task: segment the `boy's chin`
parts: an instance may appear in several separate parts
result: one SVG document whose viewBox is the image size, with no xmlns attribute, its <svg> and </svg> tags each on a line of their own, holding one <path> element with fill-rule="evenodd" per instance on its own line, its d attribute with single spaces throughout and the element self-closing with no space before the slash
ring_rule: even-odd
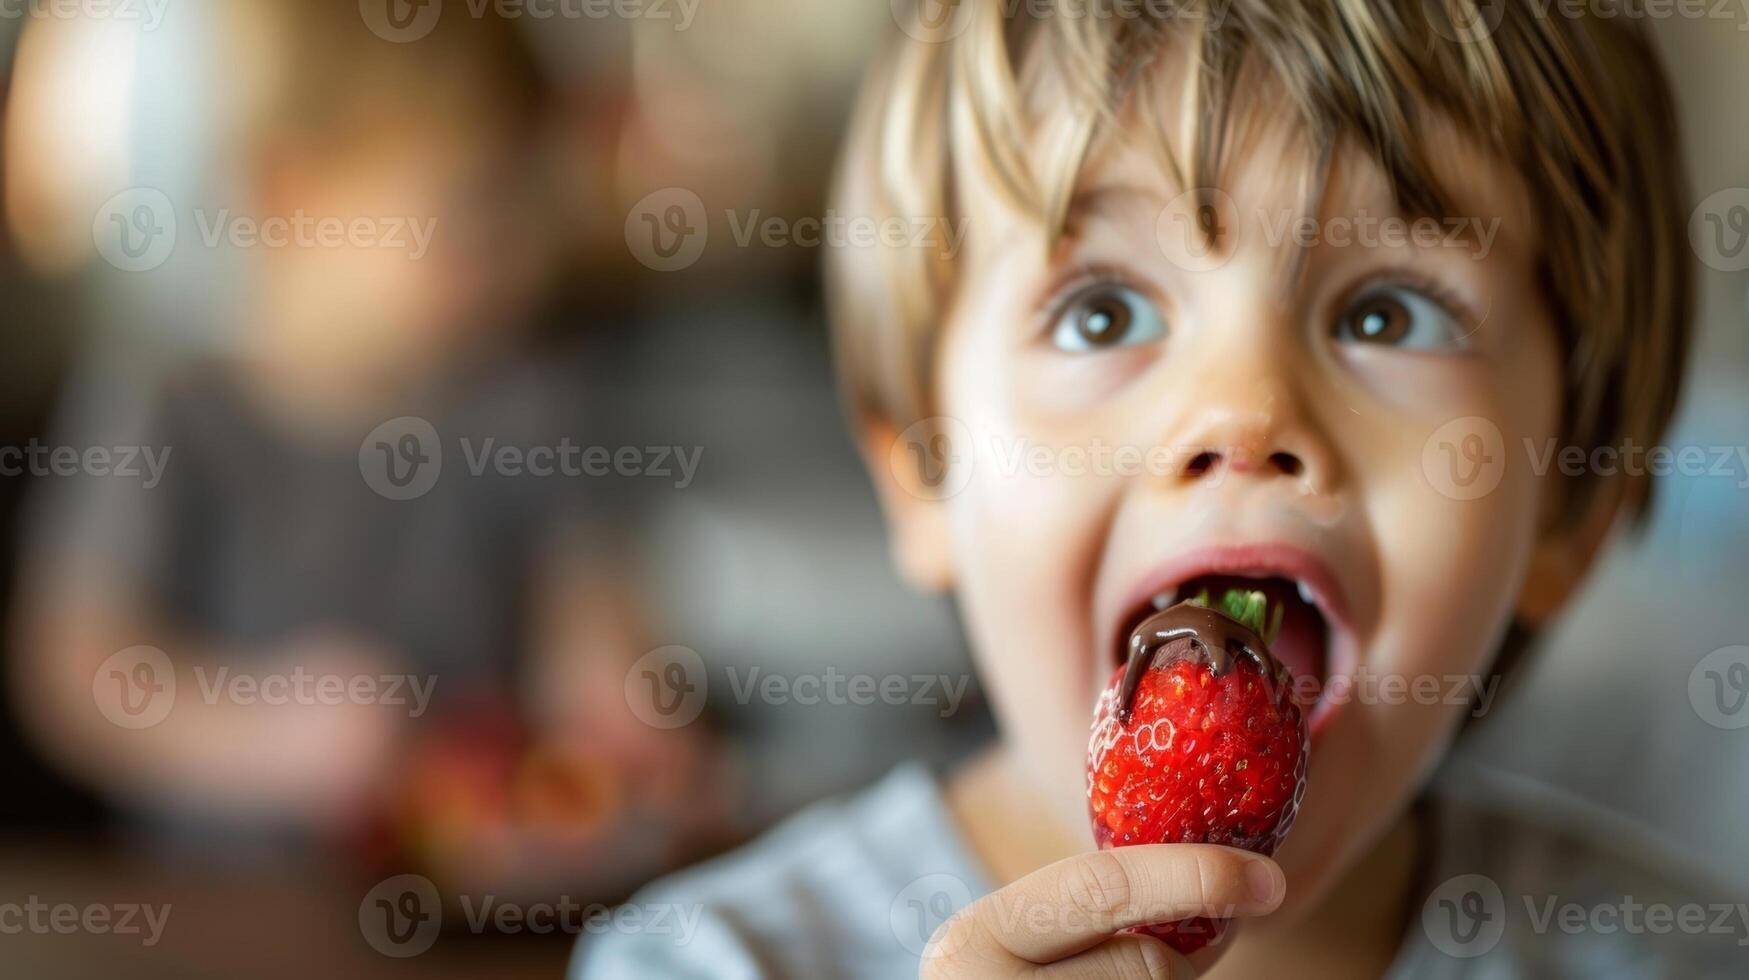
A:
<svg viewBox="0 0 1749 980">
<path fill-rule="evenodd" d="M 1034 811 L 1028 815 L 1028 823 L 1036 832 L 1067 844 L 1072 851 L 1092 850 L 1095 846 L 1088 801 L 1084 745 L 1073 759 L 1056 755 L 1050 766 L 1040 764 L 1041 755 L 1026 743 L 1005 740 L 996 748 L 1014 795 L 1029 801 Z"/>
<path fill-rule="evenodd" d="M 1303 807 L 1292 831 L 1274 857 L 1281 866 L 1288 884 L 1286 896 L 1281 906 L 1270 918 L 1272 923 L 1289 924 L 1323 904 L 1348 878 L 1365 873 L 1363 866 L 1369 864 L 1404 818 L 1405 813 L 1398 812 L 1375 819 L 1373 814 L 1306 811 Z"/>
</svg>

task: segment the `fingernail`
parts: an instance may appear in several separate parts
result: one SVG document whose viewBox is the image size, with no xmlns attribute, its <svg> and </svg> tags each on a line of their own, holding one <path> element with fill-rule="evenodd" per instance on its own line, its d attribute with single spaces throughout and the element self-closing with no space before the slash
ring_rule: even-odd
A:
<svg viewBox="0 0 1749 980">
<path fill-rule="evenodd" d="M 1245 871 L 1248 886 L 1255 901 L 1265 904 L 1273 902 L 1280 893 L 1282 886 L 1279 874 L 1269 861 L 1253 860 L 1248 862 Z"/>
<path fill-rule="evenodd" d="M 1176 973 L 1172 955 L 1163 942 L 1156 940 L 1146 940 L 1141 943 L 1141 956 L 1149 977 L 1174 977 Z"/>
</svg>

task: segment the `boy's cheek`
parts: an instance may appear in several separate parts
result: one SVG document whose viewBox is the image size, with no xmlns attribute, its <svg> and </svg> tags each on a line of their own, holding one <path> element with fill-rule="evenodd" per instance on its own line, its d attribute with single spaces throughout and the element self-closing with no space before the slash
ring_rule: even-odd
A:
<svg viewBox="0 0 1749 980">
<path fill-rule="evenodd" d="M 1425 431 L 1452 418 L 1466 416 L 1499 417 L 1510 404 L 1512 387 L 1523 382 L 1514 368 L 1486 354 L 1411 353 L 1351 346 L 1334 351 L 1329 366 L 1334 379 L 1324 397 L 1343 406 L 1349 416 L 1347 425 L 1364 429 L 1379 421 L 1403 432 Z"/>
<path fill-rule="evenodd" d="M 1091 626 L 1079 598 L 1086 594 L 1101 557 L 1104 540 L 1096 531 L 1101 497 L 1116 490 L 1114 481 L 1102 477 L 1051 472 L 1060 459 L 1048 446 L 1030 463 L 989 453 L 975 459 L 976 471 L 964 491 L 949 502 L 956 569 L 960 570 L 960 597 L 970 615 L 989 623 L 990 639 L 1006 644 L 1022 631 L 1041 655 L 1083 671 Z"/>
<path fill-rule="evenodd" d="M 1482 669 L 1508 619 L 1534 545 L 1537 489 L 1526 473 L 1507 471 L 1489 492 L 1473 497 L 1448 493 L 1449 485 L 1420 472 L 1399 476 L 1392 486 L 1378 488 L 1369 501 L 1383 582 L 1381 630 L 1371 652 L 1378 668 L 1404 674 L 1468 675 Z"/>
</svg>

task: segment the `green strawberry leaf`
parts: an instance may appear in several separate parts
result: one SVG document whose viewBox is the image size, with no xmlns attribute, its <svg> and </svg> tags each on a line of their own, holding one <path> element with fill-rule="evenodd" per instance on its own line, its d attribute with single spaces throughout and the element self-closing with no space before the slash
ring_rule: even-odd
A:
<svg viewBox="0 0 1749 980">
<path fill-rule="evenodd" d="M 1195 596 L 1185 601 L 1200 607 L 1213 608 L 1257 633 L 1268 643 L 1274 643 L 1280 631 L 1284 610 L 1278 605 L 1270 609 L 1266 594 L 1257 590 L 1227 589 L 1218 605 L 1211 604 L 1209 592 L 1204 588 Z"/>
</svg>

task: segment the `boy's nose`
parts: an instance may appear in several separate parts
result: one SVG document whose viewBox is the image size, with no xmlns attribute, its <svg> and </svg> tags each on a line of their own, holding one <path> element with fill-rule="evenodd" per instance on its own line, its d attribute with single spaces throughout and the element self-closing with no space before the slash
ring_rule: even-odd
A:
<svg viewBox="0 0 1749 980">
<path fill-rule="evenodd" d="M 1202 401 L 1191 423 L 1178 435 L 1176 456 L 1184 460 L 1173 475 L 1173 482 L 1182 485 L 1216 481 L 1231 476 L 1260 480 L 1287 477 L 1313 493 L 1332 490 L 1336 475 L 1333 453 L 1295 397 L 1272 386 L 1249 387 L 1251 397 L 1229 397 L 1216 402 Z"/>
<path fill-rule="evenodd" d="M 1301 475 L 1305 469 L 1305 464 L 1297 454 L 1291 451 L 1279 449 L 1271 452 L 1259 462 L 1254 456 L 1238 450 L 1228 452 L 1217 449 L 1204 449 L 1192 456 L 1183 469 L 1182 475 L 1193 479 L 1224 466 L 1237 473 L 1261 472 L 1266 474 L 1275 473 L 1292 477 Z"/>
</svg>

